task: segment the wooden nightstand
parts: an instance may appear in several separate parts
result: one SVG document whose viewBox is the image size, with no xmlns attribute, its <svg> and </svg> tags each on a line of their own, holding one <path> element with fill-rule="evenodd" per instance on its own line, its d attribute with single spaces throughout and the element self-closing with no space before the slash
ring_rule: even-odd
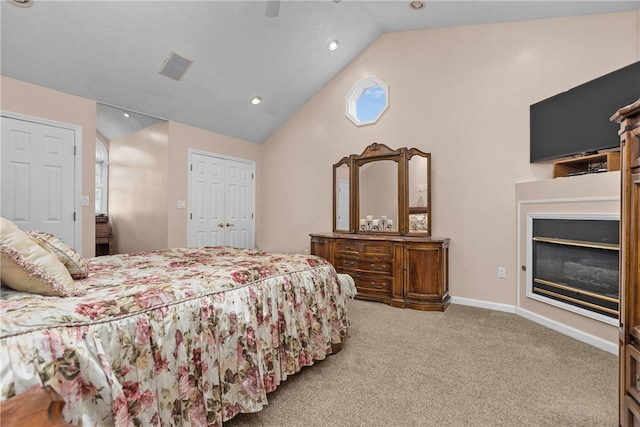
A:
<svg viewBox="0 0 640 427">
<path fill-rule="evenodd" d="M 111 226 L 106 215 L 96 215 L 96 228 L 95 232 L 96 256 L 108 255 L 112 254 L 112 241 L 113 239 Z"/>
</svg>

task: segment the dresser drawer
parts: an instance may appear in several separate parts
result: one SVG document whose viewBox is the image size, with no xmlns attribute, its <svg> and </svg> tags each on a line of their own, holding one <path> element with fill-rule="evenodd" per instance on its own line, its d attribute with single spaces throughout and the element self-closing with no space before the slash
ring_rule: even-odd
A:
<svg viewBox="0 0 640 427">
<path fill-rule="evenodd" d="M 109 224 L 107 223 L 96 223 L 95 232 L 96 239 L 97 238 L 109 238 L 111 235 L 111 228 Z"/>
<path fill-rule="evenodd" d="M 337 240 L 335 246 L 336 252 L 341 253 L 348 253 L 357 254 L 360 252 L 363 245 L 361 242 L 351 241 Z"/>
<path fill-rule="evenodd" d="M 360 273 L 351 273 L 356 285 L 358 292 L 382 292 L 387 293 L 391 292 L 393 281 L 392 277 L 358 274 Z"/>
<path fill-rule="evenodd" d="M 338 255 L 335 259 L 335 266 L 339 269 L 350 269 L 368 272 L 383 273 L 392 274 L 392 260 L 378 259 L 374 259 L 366 260 L 358 258 L 346 257 Z"/>
<path fill-rule="evenodd" d="M 352 241 L 345 240 L 343 241 L 340 240 L 336 242 L 336 252 L 346 254 L 356 254 L 360 256 L 364 255 L 383 256 L 392 257 L 392 245 L 388 242 L 374 242 Z"/>
</svg>

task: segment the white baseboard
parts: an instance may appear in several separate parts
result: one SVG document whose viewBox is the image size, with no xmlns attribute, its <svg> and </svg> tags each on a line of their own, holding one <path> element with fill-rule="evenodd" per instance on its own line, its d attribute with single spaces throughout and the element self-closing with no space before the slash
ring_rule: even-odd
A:
<svg viewBox="0 0 640 427">
<path fill-rule="evenodd" d="M 496 303 L 480 300 L 459 297 L 451 296 L 451 303 L 456 304 L 476 307 L 511 313 L 516 313 L 516 307 L 512 305 Z"/>
<path fill-rule="evenodd" d="M 496 303 L 486 301 L 457 297 L 451 297 L 451 304 L 457 304 L 471 306 L 516 314 L 527 319 L 556 331 L 586 343 L 618 356 L 618 345 L 608 341 L 545 317 L 512 305 Z"/>
</svg>

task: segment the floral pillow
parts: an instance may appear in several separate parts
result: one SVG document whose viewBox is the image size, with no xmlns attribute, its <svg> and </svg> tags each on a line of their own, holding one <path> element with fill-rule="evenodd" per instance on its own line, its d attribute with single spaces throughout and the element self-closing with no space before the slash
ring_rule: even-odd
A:
<svg viewBox="0 0 640 427">
<path fill-rule="evenodd" d="M 72 296 L 75 292 L 74 282 L 70 274 L 55 254 L 42 246 L 25 232 L 20 229 L 12 222 L 0 216 L 0 280 L 7 286 L 15 290 L 49 296 Z"/>
<path fill-rule="evenodd" d="M 56 254 L 58 258 L 65 266 L 73 279 L 80 279 L 88 277 L 89 268 L 87 262 L 72 248 L 67 245 L 60 239 L 50 234 L 33 230 L 31 230 L 26 233 L 34 238 L 44 247 Z"/>
</svg>

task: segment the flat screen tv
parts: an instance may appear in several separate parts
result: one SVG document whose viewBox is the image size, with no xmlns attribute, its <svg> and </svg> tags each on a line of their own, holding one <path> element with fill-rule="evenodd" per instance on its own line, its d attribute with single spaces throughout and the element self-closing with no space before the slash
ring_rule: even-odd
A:
<svg viewBox="0 0 640 427">
<path fill-rule="evenodd" d="M 619 148 L 618 124 L 610 122 L 610 118 L 618 109 L 634 102 L 640 98 L 640 61 L 634 63 L 554 96 L 541 101 L 530 106 L 530 162 L 539 162 L 589 154 Z"/>
</svg>

